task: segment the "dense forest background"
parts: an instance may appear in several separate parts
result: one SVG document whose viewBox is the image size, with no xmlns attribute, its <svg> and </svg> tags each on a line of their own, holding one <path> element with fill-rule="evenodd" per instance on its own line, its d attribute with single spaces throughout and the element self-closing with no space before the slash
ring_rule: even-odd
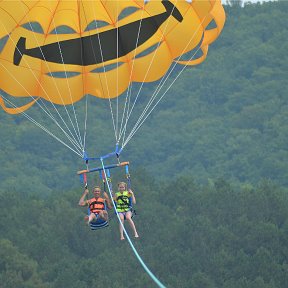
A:
<svg viewBox="0 0 288 288">
<path fill-rule="evenodd" d="M 145 262 L 167 287 L 252 288 L 287 288 L 288 198 L 288 154 L 287 150 L 288 136 L 287 92 L 288 50 L 288 1 L 268 3 L 226 6 L 227 20 L 222 34 L 211 47 L 206 61 L 199 66 L 185 70 L 124 151 L 121 159 L 129 160 L 133 186 L 137 199 L 135 222 L 141 237 L 135 245 Z M 22 116 L 11 116 L 0 111 L 0 161 L 1 165 L 0 180 L 1 217 L 0 230 L 0 287 L 21 287 L 154 287 L 154 283 L 148 277 L 135 258 L 128 244 L 119 241 L 117 220 L 112 213 L 110 227 L 96 232 L 89 231 L 83 220 L 85 213 L 77 204 L 82 192 L 82 187 L 76 175 L 76 171 L 83 168 L 83 161 Z M 91 112 L 99 121 L 89 123 L 89 140 L 100 154 L 114 149 L 110 122 L 102 101 L 90 103 Z M 29 112 L 33 118 L 46 120 L 35 105 Z M 116 182 L 121 177 L 118 171 L 112 180 Z M 92 184 L 100 181 L 93 177 Z M 149 86 L 144 92 L 150 94 Z"/>
<path fill-rule="evenodd" d="M 243 8 L 227 6 L 227 21 L 222 33 L 209 50 L 209 56 L 203 64 L 184 71 L 123 151 L 122 160 L 129 160 L 132 168 L 142 167 L 163 180 L 182 175 L 193 175 L 198 182 L 204 184 L 221 177 L 240 185 L 249 183 L 256 184 L 263 178 L 268 178 L 284 186 L 288 186 L 287 163 L 287 84 L 287 21 L 285 17 L 287 10 L 286 0 L 282 2 L 247 5 Z M 2 130 L 0 131 L 1 143 L 0 157 L 2 164 L 0 179 L 2 188 L 31 191 L 36 184 L 42 192 L 49 192 L 60 186 L 64 190 L 80 184 L 75 176 L 76 171 L 85 167 L 83 160 L 22 116 L 12 117 L 1 111 L 0 116 Z M 99 156 L 114 150 L 114 144 L 112 124 L 108 103 L 101 100 L 89 99 L 88 140 L 87 148 L 90 156 Z M 51 127 L 53 133 L 52 121 L 35 105 L 27 114 L 39 121 L 43 119 L 45 127 Z M 148 88 L 140 96 L 151 95 L 154 90 Z"/>
</svg>

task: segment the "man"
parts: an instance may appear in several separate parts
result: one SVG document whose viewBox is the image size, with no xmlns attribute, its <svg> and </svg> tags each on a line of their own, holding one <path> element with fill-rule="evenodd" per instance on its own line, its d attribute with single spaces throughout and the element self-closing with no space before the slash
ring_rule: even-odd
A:
<svg viewBox="0 0 288 288">
<path fill-rule="evenodd" d="M 89 191 L 86 187 L 84 191 L 84 192 L 79 201 L 79 205 L 82 206 L 89 206 L 90 214 L 86 216 L 85 217 L 85 221 L 86 220 L 88 224 L 99 219 L 106 221 L 108 221 L 108 214 L 106 208 L 111 209 L 112 207 L 110 200 L 107 193 L 105 191 L 103 194 L 103 199 L 101 196 L 101 188 L 98 186 L 94 186 L 93 191 L 94 197 L 90 199 L 86 200 L 85 199 L 89 192 Z"/>
</svg>

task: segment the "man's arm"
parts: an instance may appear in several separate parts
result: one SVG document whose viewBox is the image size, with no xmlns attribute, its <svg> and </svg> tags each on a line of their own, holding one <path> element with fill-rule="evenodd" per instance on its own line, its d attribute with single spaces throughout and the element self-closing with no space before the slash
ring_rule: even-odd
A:
<svg viewBox="0 0 288 288">
<path fill-rule="evenodd" d="M 103 192 L 103 196 L 106 202 L 107 206 L 108 209 L 112 209 L 112 205 L 109 197 L 107 193 L 105 192 Z"/>
<path fill-rule="evenodd" d="M 87 201 L 85 199 L 86 196 L 89 192 L 90 191 L 86 188 L 84 191 L 84 192 L 80 199 L 78 204 L 81 206 L 86 206 L 87 205 Z"/>
</svg>

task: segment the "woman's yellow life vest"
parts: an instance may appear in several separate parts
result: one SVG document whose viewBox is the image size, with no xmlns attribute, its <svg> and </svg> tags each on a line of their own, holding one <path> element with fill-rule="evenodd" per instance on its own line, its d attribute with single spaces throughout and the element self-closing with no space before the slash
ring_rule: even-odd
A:
<svg viewBox="0 0 288 288">
<path fill-rule="evenodd" d="M 93 213 L 98 213 L 103 210 L 105 210 L 105 200 L 103 198 L 99 197 L 98 199 L 94 198 L 87 200 L 88 205 L 89 205 L 90 212 Z"/>
<path fill-rule="evenodd" d="M 115 193 L 116 199 L 117 212 L 126 212 L 130 210 L 131 209 L 131 205 L 129 200 L 131 196 L 131 194 L 127 191 L 123 191 L 123 193 L 119 192 Z"/>
</svg>

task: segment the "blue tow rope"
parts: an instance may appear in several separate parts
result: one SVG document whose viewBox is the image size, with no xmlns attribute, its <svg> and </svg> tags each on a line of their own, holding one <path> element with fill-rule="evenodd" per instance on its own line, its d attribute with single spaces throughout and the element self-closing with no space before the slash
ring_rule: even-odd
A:
<svg viewBox="0 0 288 288">
<path fill-rule="evenodd" d="M 160 281 L 150 270 L 144 262 L 137 251 L 132 242 L 121 220 L 118 214 L 119 213 L 116 213 L 119 222 L 122 227 L 126 237 L 136 257 L 146 272 L 150 277 L 157 285 L 157 286 L 162 288 L 166 288 Z M 107 175 L 105 170 L 105 166 L 103 160 L 103 158 L 101 158 L 102 169 L 103 169 L 105 177 L 107 180 Z M 107 185 L 110 197 L 113 200 L 113 196 L 109 185 Z M 112 201 L 113 206 L 115 210 L 116 211 L 117 211 L 115 203 Z"/>
</svg>

